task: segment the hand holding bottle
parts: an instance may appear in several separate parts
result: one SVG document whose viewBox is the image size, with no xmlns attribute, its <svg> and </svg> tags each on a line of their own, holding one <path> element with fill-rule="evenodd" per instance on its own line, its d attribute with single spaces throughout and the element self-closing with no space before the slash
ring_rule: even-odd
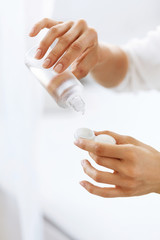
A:
<svg viewBox="0 0 160 240">
<path fill-rule="evenodd" d="M 36 24 L 30 32 L 30 36 L 33 37 L 37 35 L 43 28 L 48 28 L 50 29 L 42 41 L 41 41 L 37 50 L 36 57 L 37 59 L 41 59 L 44 56 L 48 49 L 55 40 L 58 39 L 58 41 L 56 45 L 50 52 L 46 57 L 42 67 L 49 68 L 55 64 L 54 69 L 56 72 L 61 73 L 71 65 L 73 74 L 79 79 L 87 75 L 90 70 L 95 66 L 98 61 L 98 39 L 96 31 L 92 28 L 88 27 L 86 22 L 84 20 L 80 20 L 76 22 L 71 21 L 65 22 L 60 22 L 45 18 Z"/>
<path fill-rule="evenodd" d="M 46 57 L 42 67 L 46 68 L 51 68 L 54 64 L 54 70 L 59 73 L 61 73 L 70 66 L 73 74 L 79 79 L 83 78 L 90 72 L 93 78 L 100 84 L 105 87 L 113 87 L 119 84 L 124 78 L 128 69 L 128 61 L 127 57 L 125 53 L 120 47 L 112 45 L 101 43 L 98 42 L 98 35 L 95 29 L 88 26 L 85 20 L 81 19 L 75 22 L 72 21 L 64 22 L 57 21 L 45 18 L 35 24 L 30 33 L 30 37 L 34 37 L 44 28 L 48 28 L 49 30 L 45 37 L 40 43 L 36 54 L 36 58 L 39 59 L 43 58 L 48 49 L 55 40 L 58 39 L 58 41 L 56 45 L 50 52 Z"/>
</svg>

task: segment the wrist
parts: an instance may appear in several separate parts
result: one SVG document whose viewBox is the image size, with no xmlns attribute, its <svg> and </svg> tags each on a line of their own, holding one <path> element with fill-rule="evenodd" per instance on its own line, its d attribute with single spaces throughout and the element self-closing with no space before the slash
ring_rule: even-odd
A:
<svg viewBox="0 0 160 240">
<path fill-rule="evenodd" d="M 108 44 L 108 45 L 101 42 L 102 43 L 98 43 L 98 60 L 96 66 L 98 66 L 105 63 L 111 59 L 113 57 L 111 49 L 111 45 Z"/>
<path fill-rule="evenodd" d="M 120 47 L 112 45 L 101 43 L 99 43 L 97 49 L 98 59 L 97 63 L 91 71 L 91 74 L 96 81 L 101 85 L 105 87 L 110 88 L 117 86 L 124 78 L 127 72 L 128 68 L 128 61 L 127 56 L 123 50 Z"/>
<path fill-rule="evenodd" d="M 101 72 L 99 71 L 104 70 L 104 65 L 105 67 L 108 63 L 110 59 L 111 62 L 112 55 L 110 47 L 110 45 L 108 45 L 102 42 L 99 42 L 97 48 L 97 53 L 96 51 L 97 56 L 97 60 L 98 58 L 97 62 L 93 68 L 92 67 L 91 74 L 95 75 L 93 74 L 99 72 Z"/>
</svg>

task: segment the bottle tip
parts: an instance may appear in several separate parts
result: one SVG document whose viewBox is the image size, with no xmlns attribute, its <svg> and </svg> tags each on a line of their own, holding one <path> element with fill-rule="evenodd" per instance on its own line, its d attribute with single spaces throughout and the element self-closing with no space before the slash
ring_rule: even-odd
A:
<svg viewBox="0 0 160 240">
<path fill-rule="evenodd" d="M 77 96 L 74 96 L 68 99 L 68 101 L 67 101 L 69 106 L 73 108 L 76 112 L 81 112 L 83 116 L 85 112 L 85 104 L 81 97 L 79 95 L 75 95 Z"/>
</svg>

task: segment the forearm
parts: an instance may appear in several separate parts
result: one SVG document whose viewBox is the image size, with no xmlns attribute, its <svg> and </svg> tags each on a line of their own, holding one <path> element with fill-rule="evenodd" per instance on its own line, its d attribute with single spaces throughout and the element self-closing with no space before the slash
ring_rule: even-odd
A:
<svg viewBox="0 0 160 240">
<path fill-rule="evenodd" d="M 127 72 L 128 68 L 128 62 L 127 57 L 124 51 L 119 47 L 111 45 L 104 44 L 100 43 L 102 44 L 99 44 L 98 52 L 99 58 L 98 62 L 91 72 L 92 77 L 100 84 L 105 87 L 109 88 L 117 86 L 124 78 Z"/>
</svg>

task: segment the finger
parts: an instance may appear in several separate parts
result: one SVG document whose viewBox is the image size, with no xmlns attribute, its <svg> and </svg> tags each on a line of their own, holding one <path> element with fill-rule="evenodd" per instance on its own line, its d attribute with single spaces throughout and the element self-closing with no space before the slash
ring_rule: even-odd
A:
<svg viewBox="0 0 160 240">
<path fill-rule="evenodd" d="M 96 195 L 106 198 L 122 197 L 123 197 L 123 193 L 120 188 L 108 188 L 106 187 L 102 188 L 94 185 L 87 181 L 82 181 L 80 182 L 81 186 L 82 186 L 90 193 Z"/>
<path fill-rule="evenodd" d="M 42 52 L 40 57 L 38 57 L 38 59 L 42 58 L 45 54 L 48 49 L 51 45 L 56 39 L 57 38 L 63 35 L 64 34 L 72 27 L 73 23 L 72 21 L 68 22 L 67 22 L 53 26 L 50 29 L 46 35 L 42 40 L 39 45 L 38 49 L 42 50 L 40 51 Z M 48 61 L 48 65 L 43 65 L 43 67 L 49 67 L 51 64 L 50 65 Z M 48 57 L 47 59 L 49 59 Z"/>
<path fill-rule="evenodd" d="M 114 138 L 115 138 L 117 144 L 128 144 L 129 143 L 126 137 L 126 136 L 118 134 L 114 132 L 110 131 L 95 131 L 95 134 L 96 136 L 102 134 L 106 134 L 112 136 Z"/>
<path fill-rule="evenodd" d="M 121 160 L 114 158 L 112 158 L 100 157 L 92 153 L 89 153 L 89 154 L 94 161 L 99 165 L 113 170 L 119 172 L 121 172 Z"/>
<path fill-rule="evenodd" d="M 84 24 L 79 24 L 79 21 L 77 24 L 73 25 L 73 27 L 68 30 L 64 35 L 59 38 L 59 40 L 56 45 L 52 50 L 46 58 L 50 60 L 50 64 L 46 67 L 50 67 L 54 65 L 58 60 L 72 44 L 75 40 L 76 41 L 85 29 L 86 28 L 82 25 Z M 54 70 L 60 73 L 61 72 L 65 69 L 63 67 L 63 63 L 59 61 L 59 65 L 57 64 L 55 65 Z M 69 56 L 66 61 L 66 62 L 70 61 Z"/>
<path fill-rule="evenodd" d="M 151 149 L 151 147 L 136 139 L 130 136 L 117 134 L 117 133 L 109 131 L 95 131 L 95 135 L 106 134 L 111 136 L 115 138 L 116 139 L 116 143 L 119 144 L 132 144 L 136 146 L 146 147 L 150 149 Z"/>
<path fill-rule="evenodd" d="M 114 145 L 103 143 L 95 142 L 92 140 L 84 139 L 80 138 L 73 143 L 80 148 L 89 152 L 95 153 L 94 154 L 99 156 L 106 157 L 116 158 L 120 159 L 125 157 L 126 145 Z"/>
<path fill-rule="evenodd" d="M 64 54 L 60 60 L 56 63 L 55 68 L 55 70 L 59 63 L 62 67 L 60 72 L 63 71 L 71 65 L 75 60 L 77 58 L 87 49 L 92 47 L 94 45 L 95 37 L 94 31 L 93 31 L 90 29 L 89 29 L 83 33 L 77 40 L 73 42 Z"/>
<path fill-rule="evenodd" d="M 81 162 L 84 172 L 90 177 L 97 182 L 102 183 L 110 184 L 115 185 L 120 185 L 121 180 L 120 176 L 112 173 L 100 171 L 96 169 L 91 165 L 89 161 L 85 160 L 81 160 L 83 161 Z"/>
<path fill-rule="evenodd" d="M 72 71 L 72 72 L 76 77 L 77 79 L 81 79 L 85 77 L 92 69 L 94 67 L 98 60 L 98 59 L 95 57 L 99 55 L 95 54 L 95 46 L 94 46 L 88 49 L 74 62 L 73 63 L 71 67 Z"/>
<path fill-rule="evenodd" d="M 62 23 L 62 21 L 58 21 L 46 18 L 43 19 L 35 24 L 31 30 L 29 34 L 30 37 L 33 37 L 37 35 L 42 29 L 47 28 L 51 28 L 51 27 L 56 25 Z"/>
</svg>

